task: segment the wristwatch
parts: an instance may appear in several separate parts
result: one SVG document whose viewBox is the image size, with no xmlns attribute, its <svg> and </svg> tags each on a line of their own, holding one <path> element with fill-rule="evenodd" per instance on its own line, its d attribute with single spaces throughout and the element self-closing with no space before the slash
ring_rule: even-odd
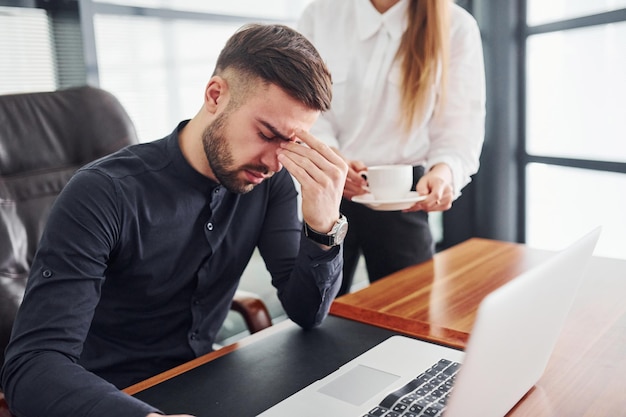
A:
<svg viewBox="0 0 626 417">
<path fill-rule="evenodd" d="M 317 243 L 331 247 L 339 245 L 342 243 L 347 233 L 348 227 L 348 221 L 344 215 L 340 215 L 340 216 L 329 233 L 321 233 L 313 229 L 305 222 L 303 222 L 304 233 L 308 238 Z"/>
</svg>

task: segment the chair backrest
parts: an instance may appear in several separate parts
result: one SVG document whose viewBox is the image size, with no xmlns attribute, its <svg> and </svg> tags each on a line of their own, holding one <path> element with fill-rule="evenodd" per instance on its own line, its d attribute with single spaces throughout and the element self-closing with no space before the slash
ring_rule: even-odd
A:
<svg viewBox="0 0 626 417">
<path fill-rule="evenodd" d="M 120 103 L 112 94 L 100 89 L 87 86 L 48 92 L 6 95 L 0 96 L 0 366 L 4 359 L 4 350 L 8 341 L 17 309 L 22 299 L 31 264 L 51 206 L 56 197 L 76 170 L 87 163 L 137 141 L 136 131 L 128 115 Z"/>
</svg>

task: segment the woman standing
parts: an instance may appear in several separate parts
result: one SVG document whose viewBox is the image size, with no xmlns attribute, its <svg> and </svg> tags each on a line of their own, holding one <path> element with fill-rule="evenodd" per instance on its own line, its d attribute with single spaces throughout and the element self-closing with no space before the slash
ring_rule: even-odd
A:
<svg viewBox="0 0 626 417">
<path fill-rule="evenodd" d="M 470 14 L 450 0 L 314 0 L 303 13 L 297 28 L 313 42 L 330 68 L 333 78 L 333 98 L 331 110 L 322 115 L 311 132 L 331 146 L 349 163 L 350 170 L 343 194 L 342 211 L 350 221 L 350 230 L 344 245 L 344 281 L 341 293 L 349 292 L 360 254 L 364 256 L 370 282 L 408 266 L 430 259 L 434 252 L 434 244 L 428 222 L 428 212 L 448 210 L 477 169 L 484 136 L 485 96 L 484 66 L 480 33 L 476 22 Z M 404 211 L 376 211 L 352 201 L 353 197 L 367 192 L 366 183 L 360 173 L 370 165 L 409 164 L 413 166 L 415 190 L 426 198 Z"/>
</svg>

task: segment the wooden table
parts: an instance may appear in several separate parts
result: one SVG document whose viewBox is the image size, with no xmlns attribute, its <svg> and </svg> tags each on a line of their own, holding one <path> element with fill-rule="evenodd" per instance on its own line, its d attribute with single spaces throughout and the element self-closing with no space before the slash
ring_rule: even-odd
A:
<svg viewBox="0 0 626 417">
<path fill-rule="evenodd" d="M 478 305 L 485 296 L 505 283 L 551 256 L 551 252 L 530 249 L 523 245 L 498 241 L 474 238 L 439 253 L 430 261 L 402 270 L 359 291 L 338 298 L 332 306 L 331 314 L 376 325 L 459 348 L 464 347 L 473 324 Z"/>
<path fill-rule="evenodd" d="M 399 271 L 357 292 L 340 297 L 333 303 L 331 314 L 371 324 L 457 347 L 464 347 L 473 323 L 478 305 L 488 293 L 550 256 L 550 252 L 532 249 L 524 245 L 481 239 L 472 239 L 438 254 L 431 261 Z M 582 416 L 605 417 L 626 416 L 626 261 L 594 257 L 588 266 L 586 276 L 545 373 L 536 386 L 507 416 L 514 417 Z"/>
</svg>

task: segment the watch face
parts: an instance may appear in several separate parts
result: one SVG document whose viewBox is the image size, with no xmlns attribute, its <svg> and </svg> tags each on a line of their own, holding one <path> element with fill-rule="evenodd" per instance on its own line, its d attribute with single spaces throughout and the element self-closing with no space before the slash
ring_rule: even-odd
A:
<svg viewBox="0 0 626 417">
<path fill-rule="evenodd" d="M 337 245 L 342 243 L 345 238 L 347 234 L 348 228 L 348 222 L 344 219 L 340 224 L 336 232 L 335 237 L 335 244 Z"/>
</svg>

